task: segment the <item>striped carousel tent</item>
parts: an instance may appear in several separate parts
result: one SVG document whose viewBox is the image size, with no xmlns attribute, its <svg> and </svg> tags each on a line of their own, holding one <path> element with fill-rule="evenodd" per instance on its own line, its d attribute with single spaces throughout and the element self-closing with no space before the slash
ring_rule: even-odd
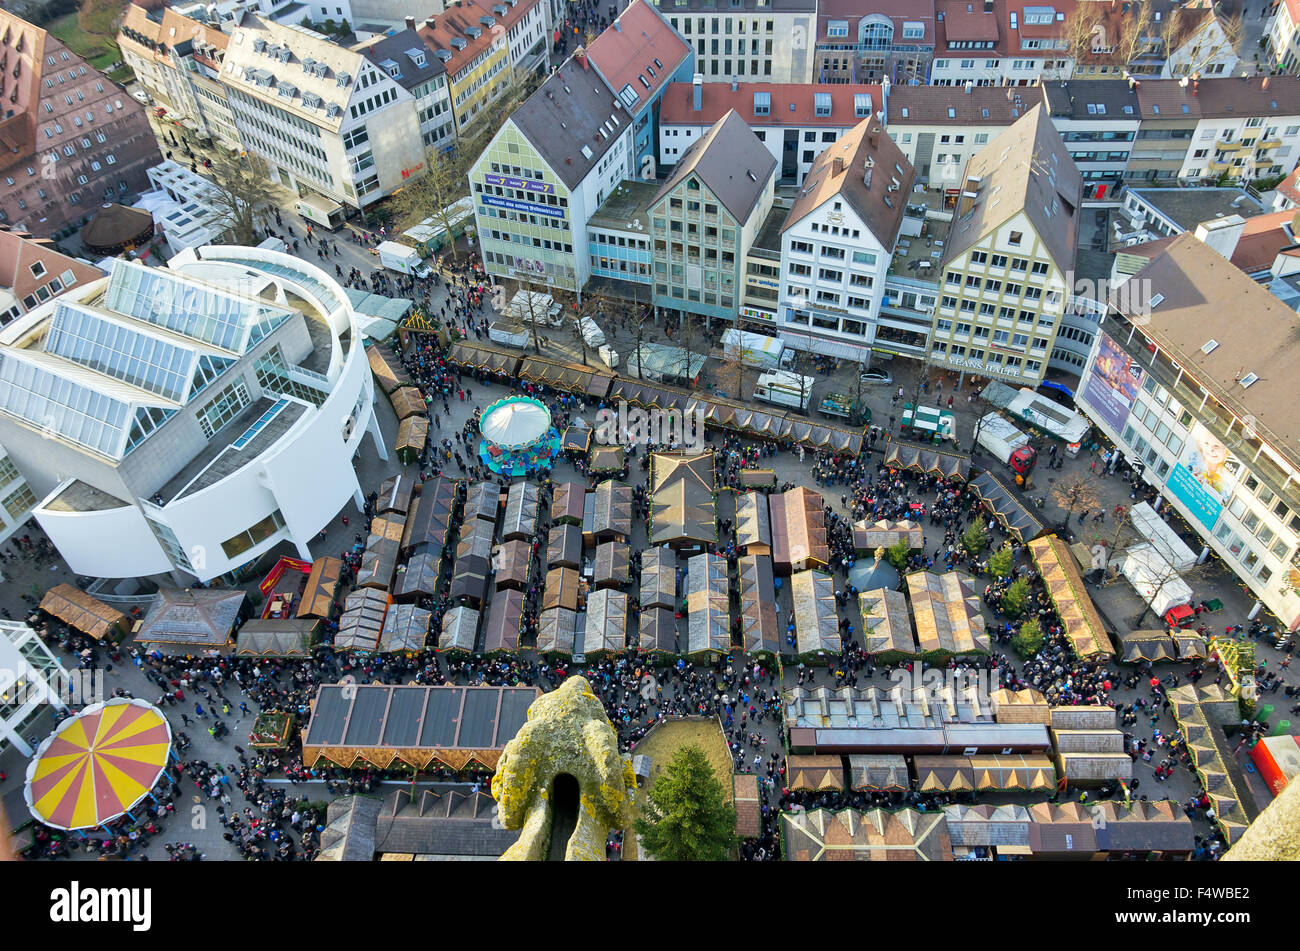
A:
<svg viewBox="0 0 1300 951">
<path fill-rule="evenodd" d="M 140 699 L 117 698 L 90 705 L 66 720 L 41 744 L 27 769 L 24 797 L 33 817 L 48 826 L 68 830 L 99 827 L 125 814 L 149 794 L 167 766 L 171 741 L 171 729 L 164 715 L 155 707 Z"/>
</svg>

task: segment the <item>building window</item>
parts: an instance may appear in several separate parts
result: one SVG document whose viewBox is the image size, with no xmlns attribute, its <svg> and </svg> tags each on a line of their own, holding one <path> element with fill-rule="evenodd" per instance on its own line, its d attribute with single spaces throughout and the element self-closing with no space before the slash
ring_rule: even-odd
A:
<svg viewBox="0 0 1300 951">
<path fill-rule="evenodd" d="M 35 505 L 37 501 L 29 486 L 25 482 L 6 496 L 0 503 L 8 514 L 11 520 L 17 521 Z"/>
<path fill-rule="evenodd" d="M 202 431 L 207 438 L 211 438 L 241 412 L 251 401 L 243 380 L 241 379 L 226 387 L 199 410 L 198 417 Z"/>
<path fill-rule="evenodd" d="M 221 543 L 222 549 L 227 558 L 233 559 L 250 550 L 285 527 L 285 523 L 278 509 L 254 525 Z"/>
</svg>

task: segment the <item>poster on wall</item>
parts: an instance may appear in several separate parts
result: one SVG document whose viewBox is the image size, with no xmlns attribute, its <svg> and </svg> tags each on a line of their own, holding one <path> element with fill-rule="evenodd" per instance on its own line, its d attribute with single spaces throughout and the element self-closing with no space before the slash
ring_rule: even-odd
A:
<svg viewBox="0 0 1300 951">
<path fill-rule="evenodd" d="M 1228 502 L 1236 486 L 1241 469 L 1240 461 L 1228 451 L 1221 440 L 1197 421 L 1193 427 L 1188 441 L 1177 465 L 1171 470 L 1166 484 L 1175 498 L 1183 504 L 1207 530 L 1213 529 L 1223 508 Z"/>
<path fill-rule="evenodd" d="M 1094 413 L 1117 433 L 1122 431 L 1142 383 L 1144 370 L 1105 333 L 1099 333 L 1098 347 L 1083 394 Z"/>
</svg>

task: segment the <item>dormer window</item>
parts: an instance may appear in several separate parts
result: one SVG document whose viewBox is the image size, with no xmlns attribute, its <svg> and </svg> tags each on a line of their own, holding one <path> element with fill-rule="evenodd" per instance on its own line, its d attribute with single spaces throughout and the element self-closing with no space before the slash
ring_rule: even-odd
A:
<svg viewBox="0 0 1300 951">
<path fill-rule="evenodd" d="M 303 94 L 303 104 L 304 108 L 313 109 L 319 108 L 322 100 L 318 94 L 308 92 Z"/>
<path fill-rule="evenodd" d="M 424 68 L 426 64 L 426 51 L 422 49 L 413 49 L 406 50 L 405 54 L 412 63 L 415 68 L 420 69 Z"/>
<path fill-rule="evenodd" d="M 253 46 L 254 52 L 261 53 L 265 52 L 267 47 L 267 41 L 263 38 L 260 37 L 253 40 Z"/>
<path fill-rule="evenodd" d="M 343 71 L 339 71 L 336 76 L 336 84 L 340 87 L 345 87 L 351 84 L 352 78 L 349 73 Z"/>
<path fill-rule="evenodd" d="M 392 78 L 397 79 L 401 77 L 401 73 L 399 64 L 392 60 L 385 60 L 380 65 L 387 73 Z"/>
</svg>

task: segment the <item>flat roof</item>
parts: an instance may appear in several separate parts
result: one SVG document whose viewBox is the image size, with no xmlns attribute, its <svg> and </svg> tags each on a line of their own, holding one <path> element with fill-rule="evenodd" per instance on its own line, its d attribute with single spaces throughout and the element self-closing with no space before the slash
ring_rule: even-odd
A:
<svg viewBox="0 0 1300 951">
<path fill-rule="evenodd" d="M 1129 194 L 1136 194 L 1147 204 L 1173 221 L 1184 231 L 1194 230 L 1198 224 L 1219 217 L 1235 214 L 1247 218 L 1262 214 L 1265 210 L 1262 204 L 1240 188 L 1197 187 L 1193 188 L 1129 188 Z"/>
<path fill-rule="evenodd" d="M 73 512 L 106 511 L 127 507 L 130 503 L 79 480 L 73 480 L 61 492 L 42 508 L 50 511 Z"/>
<path fill-rule="evenodd" d="M 648 238 L 650 222 L 649 216 L 651 204 L 661 185 L 655 181 L 640 181 L 628 179 L 620 182 L 592 216 L 588 223 L 589 227 L 628 231 L 642 231 Z M 636 229 L 632 224 L 639 219 L 642 229 Z"/>
</svg>

